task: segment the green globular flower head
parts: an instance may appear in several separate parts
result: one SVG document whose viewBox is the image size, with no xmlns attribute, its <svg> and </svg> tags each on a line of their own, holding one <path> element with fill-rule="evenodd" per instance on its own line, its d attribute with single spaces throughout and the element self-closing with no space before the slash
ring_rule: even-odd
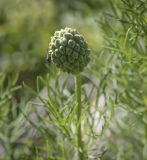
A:
<svg viewBox="0 0 147 160">
<path fill-rule="evenodd" d="M 78 74 L 78 73 L 82 72 L 89 62 L 90 60 L 89 56 L 90 52 L 90 51 L 86 42 L 82 36 L 74 29 L 68 28 L 67 27 L 64 29 L 59 30 L 61 31 L 57 31 L 55 32 L 53 37 L 51 37 L 51 41 L 49 45 L 49 51 L 48 53 L 52 60 L 56 65 L 59 68 L 63 71 L 66 72 L 74 74 Z"/>
</svg>

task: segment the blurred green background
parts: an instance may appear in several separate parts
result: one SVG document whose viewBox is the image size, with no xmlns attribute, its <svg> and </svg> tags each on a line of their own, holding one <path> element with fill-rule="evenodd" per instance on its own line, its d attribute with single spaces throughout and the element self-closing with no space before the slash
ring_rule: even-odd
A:
<svg viewBox="0 0 147 160">
<path fill-rule="evenodd" d="M 46 62 L 46 57 L 48 45 L 51 37 L 56 30 L 67 27 L 75 28 L 84 36 L 91 49 L 91 62 L 83 75 L 83 84 L 90 86 L 96 83 L 94 87 L 98 90 L 97 98 L 104 96 L 106 109 L 110 110 L 111 105 L 114 110 L 114 114 L 112 120 L 108 126 L 107 131 L 97 140 L 96 149 L 92 150 L 92 154 L 101 155 L 89 160 L 147 160 L 147 56 L 147 31 L 146 27 L 147 7 L 147 0 L 64 0 L 0 0 L 0 160 L 60 160 L 61 150 L 59 147 L 62 143 L 62 139 L 58 139 L 58 134 L 54 128 L 47 126 L 45 122 L 36 120 L 37 125 L 31 124 L 30 118 L 35 117 L 34 112 L 36 112 L 35 104 L 31 102 L 37 101 L 32 89 L 36 88 L 36 79 L 38 75 L 44 78 L 48 74 L 53 77 L 56 82 L 60 81 L 57 76 L 59 73 L 55 67 Z M 73 154 L 67 142 L 65 147 L 69 149 L 67 155 L 72 160 Z M 29 91 L 22 86 L 23 82 L 29 86 Z M 73 89 L 71 89 L 69 94 L 73 95 Z M 44 89 L 46 86 L 42 84 L 41 88 Z M 105 116 L 107 122 L 107 112 Z"/>
</svg>

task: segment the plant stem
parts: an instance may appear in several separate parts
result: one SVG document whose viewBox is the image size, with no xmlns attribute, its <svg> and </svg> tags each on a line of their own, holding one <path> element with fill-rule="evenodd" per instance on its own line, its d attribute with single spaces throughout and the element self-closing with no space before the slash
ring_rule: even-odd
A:
<svg viewBox="0 0 147 160">
<path fill-rule="evenodd" d="M 81 130 L 81 123 L 80 121 L 82 109 L 81 106 L 81 77 L 79 73 L 77 76 L 76 74 L 75 86 L 76 84 L 76 92 L 77 108 L 77 119 L 78 123 L 77 130 L 77 136 L 78 148 L 78 152 L 79 160 L 84 160 L 83 147 L 82 135 Z"/>
</svg>

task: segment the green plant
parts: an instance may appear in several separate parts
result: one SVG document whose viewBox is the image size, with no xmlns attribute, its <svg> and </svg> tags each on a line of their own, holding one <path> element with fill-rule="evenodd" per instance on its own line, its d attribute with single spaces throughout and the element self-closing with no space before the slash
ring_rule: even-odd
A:
<svg viewBox="0 0 147 160">
<path fill-rule="evenodd" d="M 29 125 L 27 125 L 26 121 L 22 112 L 27 112 L 31 109 L 28 108 L 27 101 L 27 96 L 29 96 L 25 94 L 21 95 L 21 90 L 22 86 L 17 84 L 17 82 L 19 74 L 13 73 L 13 75 L 11 74 L 7 74 L 0 72 L 0 149 L 1 153 L 0 155 L 0 159 L 5 160 L 16 160 L 21 159 L 26 160 L 30 159 L 30 153 L 33 160 L 33 142 L 30 137 L 30 133 L 29 133 L 32 127 Z"/>
<path fill-rule="evenodd" d="M 54 77 L 51 71 L 46 77 L 38 76 L 36 85 L 37 90 L 35 92 L 31 89 L 25 84 L 24 86 L 28 88 L 33 94 L 39 98 L 38 104 L 36 102 L 36 107 L 42 106 L 45 111 L 45 115 L 40 114 L 36 111 L 39 123 L 33 123 L 25 116 L 28 120 L 35 128 L 41 132 L 43 131 L 48 132 L 51 128 L 56 136 L 55 142 L 57 142 L 57 144 L 53 146 L 50 141 L 48 146 L 52 145 L 52 148 L 48 156 L 48 157 L 58 159 L 69 159 L 90 160 L 94 158 L 99 160 L 103 155 L 106 149 L 98 150 L 97 154 L 93 156 L 93 145 L 103 134 L 108 127 L 113 114 L 113 104 L 108 109 L 104 108 L 105 103 L 100 110 L 98 107 L 99 96 L 102 94 L 100 90 L 93 80 L 95 77 L 88 79 L 92 76 L 90 71 L 88 71 L 88 75 L 81 72 L 84 68 L 80 69 L 80 66 L 75 67 L 70 70 L 70 68 L 61 66 L 60 59 L 60 55 L 53 55 L 58 54 L 64 55 L 66 63 L 69 57 L 67 52 L 59 53 L 61 52 L 56 53 L 56 49 L 63 45 L 61 40 L 55 49 L 55 47 L 52 41 L 49 45 L 49 60 L 53 61 L 62 71 L 73 73 L 70 75 L 65 73 L 54 75 Z M 88 57 L 85 59 L 83 59 L 83 63 L 87 64 L 89 60 L 89 54 L 85 53 Z M 46 87 L 43 90 L 44 96 L 40 94 L 42 86 Z M 79 57 L 84 55 L 80 51 L 76 51 Z M 110 104 L 112 103 L 109 99 L 105 101 Z M 89 51 L 86 44 L 84 50 Z M 75 77 L 75 83 L 73 83 L 73 77 Z M 50 70 L 51 61 L 48 67 Z M 54 46 L 53 51 L 50 47 Z M 67 46 L 63 46 L 64 50 L 68 45 Z M 60 31 L 57 35 L 59 36 Z M 77 59 L 78 63 L 80 61 Z M 53 59 L 56 57 L 56 60 Z M 55 147 L 59 147 L 58 149 Z M 41 154 L 41 150 L 39 153 Z M 72 88 L 75 87 L 75 89 Z M 56 155 L 53 154 L 56 153 Z"/>
<path fill-rule="evenodd" d="M 146 101 L 147 93 L 146 89 L 147 79 L 147 67 L 146 58 L 147 48 L 146 44 L 147 34 L 146 26 L 147 6 L 147 2 L 143 0 L 122 0 L 120 1 L 111 2 L 109 10 L 102 14 L 102 20 L 98 22 L 101 28 L 104 33 L 104 46 L 103 51 L 99 53 L 99 57 L 104 60 L 101 64 L 100 72 L 103 74 L 101 71 L 110 72 L 109 76 L 106 82 L 109 86 L 107 87 L 107 91 L 112 98 L 112 102 L 116 109 L 118 116 L 116 115 L 113 122 L 110 126 L 111 126 L 110 135 L 107 139 L 109 148 L 109 153 L 104 159 L 112 159 L 113 156 L 117 159 L 133 159 L 138 160 L 142 159 L 145 160 L 147 156 L 146 154 L 147 138 L 146 140 L 147 116 L 146 108 L 147 104 Z M 97 70 L 96 62 L 93 70 Z M 102 62 L 98 57 L 95 61 Z M 114 137 L 120 137 L 115 140 Z"/>
<path fill-rule="evenodd" d="M 2 158 L 6 158 L 8 160 L 14 159 L 13 148 L 13 143 L 17 137 L 18 136 L 17 133 L 13 134 L 13 129 L 14 125 L 18 125 L 14 130 L 19 128 L 19 126 L 17 122 L 15 118 L 17 117 L 17 109 L 15 105 L 15 102 L 11 99 L 13 99 L 13 96 L 16 91 L 22 87 L 20 86 L 16 86 L 15 84 L 17 80 L 17 75 L 11 79 L 4 74 L 2 73 L 0 73 L 0 141 L 2 146 L 2 143 L 6 151 L 3 151 L 8 153 L 3 155 L 5 156 Z"/>
<path fill-rule="evenodd" d="M 87 44 L 84 40 L 84 39 L 77 31 L 70 28 L 67 28 L 63 29 L 59 30 L 61 31 L 56 31 L 54 35 L 51 39 L 51 43 L 49 45 L 49 55 L 54 63 L 55 63 L 57 67 L 61 68 L 63 71 L 74 74 L 76 78 L 75 77 L 76 91 L 77 111 L 77 122 L 79 123 L 77 127 L 77 135 L 79 159 L 82 160 L 84 159 L 84 155 L 83 142 L 81 127 L 81 123 L 80 121 L 82 112 L 81 97 L 81 79 L 80 72 L 82 72 L 85 66 L 87 66 L 88 63 L 90 59 L 89 60 L 89 55 L 90 51 Z"/>
</svg>

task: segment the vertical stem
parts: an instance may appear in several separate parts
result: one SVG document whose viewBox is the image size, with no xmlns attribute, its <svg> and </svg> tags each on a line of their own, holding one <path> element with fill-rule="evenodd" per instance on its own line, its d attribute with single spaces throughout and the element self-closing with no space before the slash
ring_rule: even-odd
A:
<svg viewBox="0 0 147 160">
<path fill-rule="evenodd" d="M 76 87 L 76 93 L 77 107 L 77 121 L 79 122 L 80 120 L 82 110 L 81 105 L 81 77 L 79 73 L 77 76 L 76 74 L 76 79 L 75 83 Z M 83 147 L 82 135 L 81 130 L 81 123 L 82 122 L 78 123 L 79 125 L 77 127 L 77 134 L 78 148 L 78 152 L 79 160 L 84 160 Z"/>
</svg>

